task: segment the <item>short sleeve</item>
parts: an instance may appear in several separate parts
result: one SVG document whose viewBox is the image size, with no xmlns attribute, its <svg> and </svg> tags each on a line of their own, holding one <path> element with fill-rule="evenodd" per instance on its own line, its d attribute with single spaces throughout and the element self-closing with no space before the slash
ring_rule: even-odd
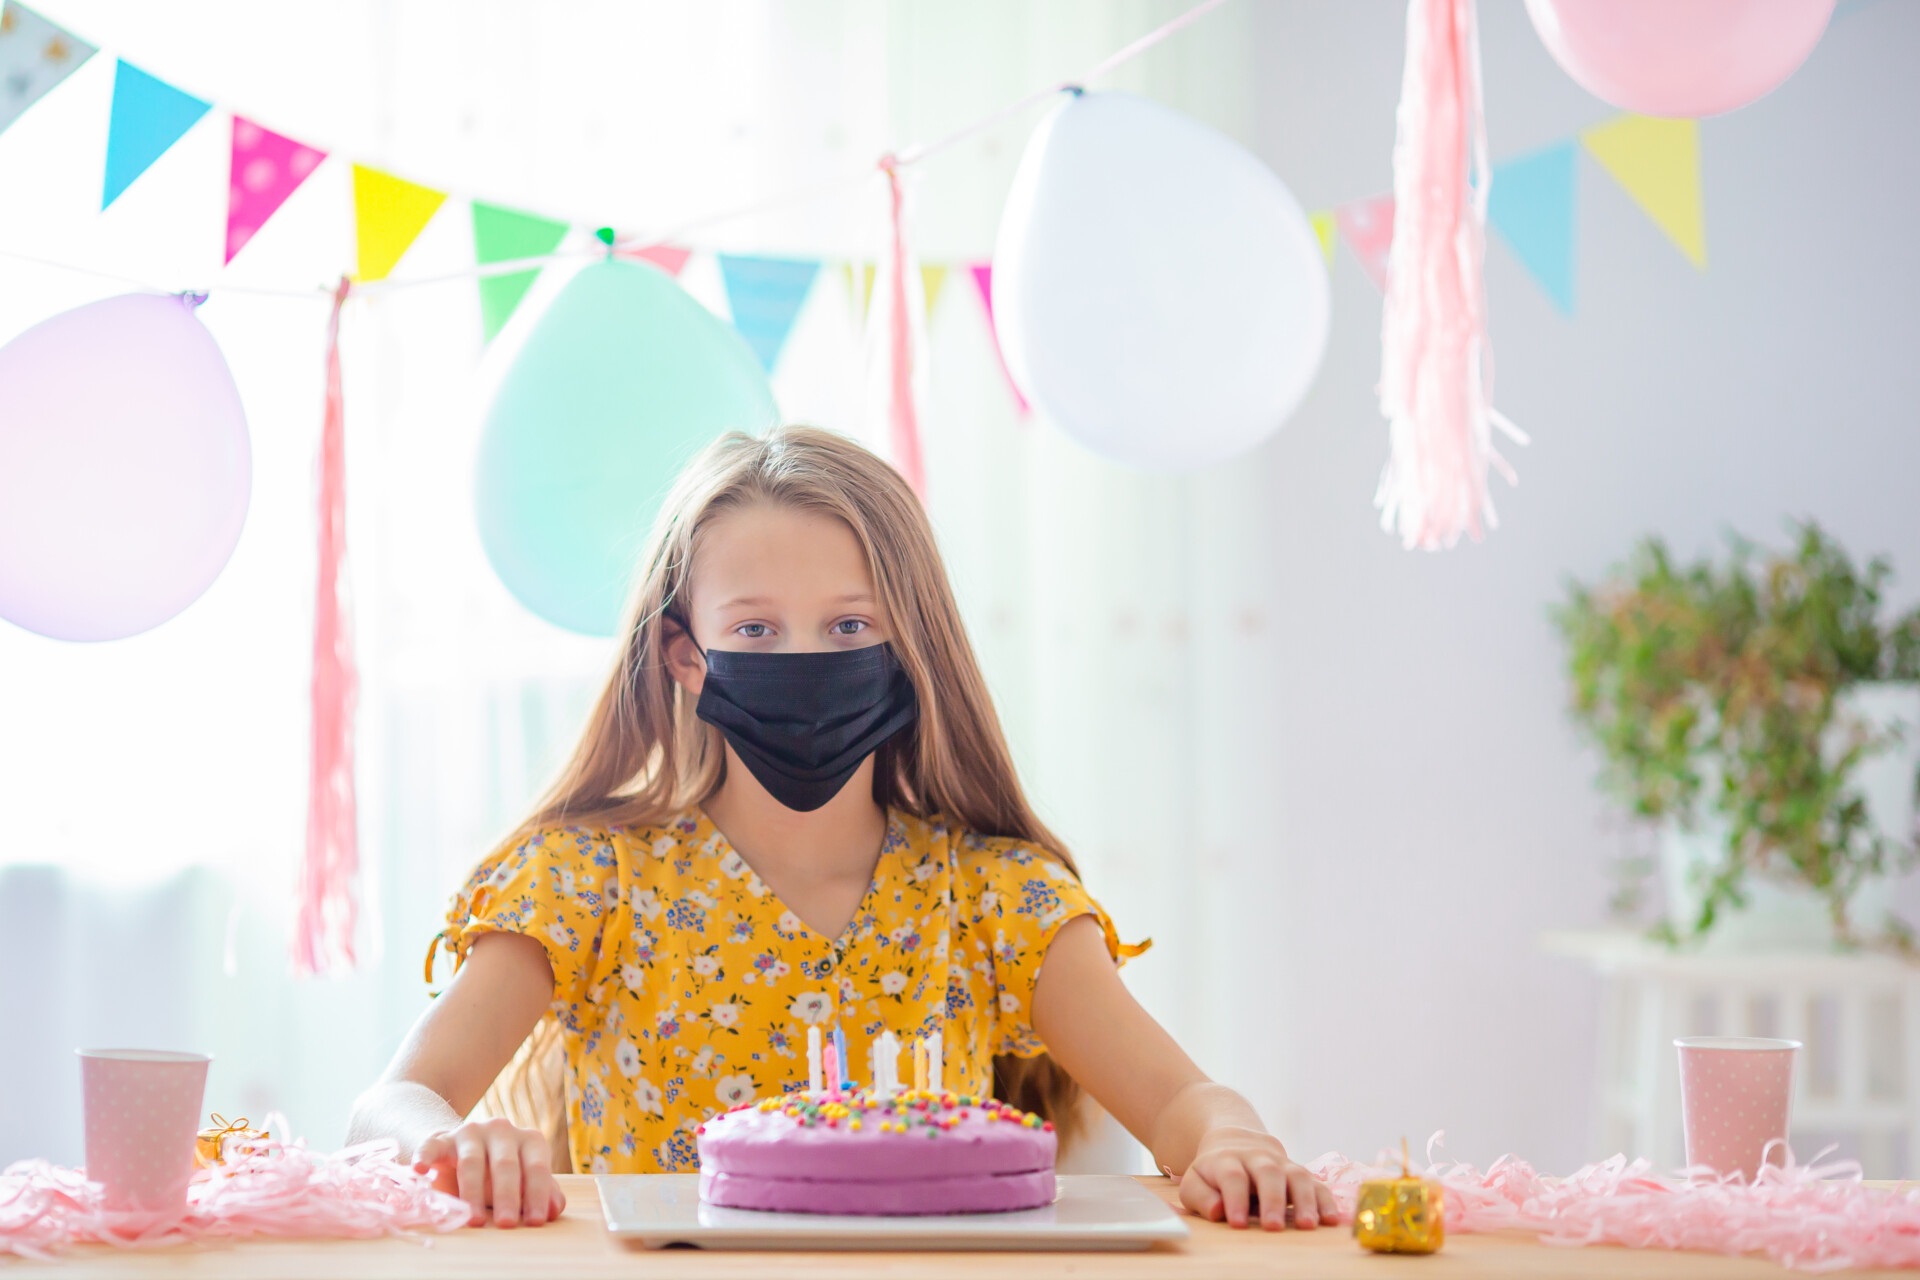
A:
<svg viewBox="0 0 1920 1280">
<path fill-rule="evenodd" d="M 1059 857 L 1036 845 L 1008 840 L 974 839 L 962 849 L 958 867 L 964 884 L 960 904 L 966 912 L 975 950 L 985 952 L 985 958 L 967 957 L 978 973 L 990 967 L 995 1028 L 993 1053 L 1029 1057 L 1046 1051 L 1030 1022 L 1032 995 L 1048 949 L 1061 926 L 1079 915 L 1091 915 L 1098 919 L 1110 953 L 1118 964 L 1145 948 L 1122 944 L 1112 921 L 1075 874 Z"/>
<path fill-rule="evenodd" d="M 539 831 L 480 867 L 453 902 L 444 939 L 457 962 L 463 961 L 474 938 L 487 931 L 520 933 L 541 942 L 552 966 L 556 1013 L 562 1005 L 577 1006 L 586 998 L 600 960 L 602 939 L 608 917 L 620 904 L 619 859 L 606 832 L 575 828 L 552 828 Z"/>
</svg>

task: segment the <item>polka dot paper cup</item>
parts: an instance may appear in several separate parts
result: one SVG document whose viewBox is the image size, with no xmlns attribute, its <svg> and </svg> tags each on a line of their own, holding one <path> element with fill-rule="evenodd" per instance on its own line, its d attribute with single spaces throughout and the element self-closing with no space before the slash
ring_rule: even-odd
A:
<svg viewBox="0 0 1920 1280">
<path fill-rule="evenodd" d="M 1688 1166 L 1705 1166 L 1722 1175 L 1737 1173 L 1750 1182 L 1757 1176 L 1763 1158 L 1774 1164 L 1784 1163 L 1784 1141 L 1788 1135 L 1795 1057 L 1802 1044 L 1798 1041 L 1750 1037 L 1685 1037 L 1674 1040 L 1679 1056 L 1683 1129 Z M 1779 1142 L 1769 1153 L 1768 1143 Z"/>
<path fill-rule="evenodd" d="M 196 1054 L 134 1049 L 77 1050 L 81 1063 L 87 1177 L 103 1187 L 103 1209 L 123 1216 L 122 1225 L 132 1231 L 185 1216 L 188 1184 L 194 1169 L 193 1156 L 210 1057 Z"/>
</svg>

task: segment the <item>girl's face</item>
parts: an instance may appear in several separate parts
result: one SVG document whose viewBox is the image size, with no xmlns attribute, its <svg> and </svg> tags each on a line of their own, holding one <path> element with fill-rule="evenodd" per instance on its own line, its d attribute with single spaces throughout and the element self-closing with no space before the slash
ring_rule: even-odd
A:
<svg viewBox="0 0 1920 1280">
<path fill-rule="evenodd" d="M 863 648 L 891 639 L 889 620 L 877 597 L 865 556 L 853 531 L 841 520 L 822 513 L 763 502 L 730 510 L 706 524 L 695 541 L 685 615 L 701 649 L 802 652 Z M 676 680 L 696 695 L 704 678 L 704 663 L 682 636 L 669 645 L 669 666 Z"/>
</svg>

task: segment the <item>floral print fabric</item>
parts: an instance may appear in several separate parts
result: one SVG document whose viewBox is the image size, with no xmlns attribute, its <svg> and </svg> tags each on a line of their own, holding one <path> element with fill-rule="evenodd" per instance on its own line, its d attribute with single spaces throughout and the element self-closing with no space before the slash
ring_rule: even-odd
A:
<svg viewBox="0 0 1920 1280">
<path fill-rule="evenodd" d="M 597 1173 L 683 1171 L 697 1167 L 693 1132 L 705 1119 L 734 1105 L 807 1087 L 806 1028 L 844 1031 L 855 1080 L 867 1081 L 870 1044 L 884 1029 L 904 1044 L 938 1029 L 943 1035 L 947 1089 L 989 1094 L 994 1054 L 1036 1055 L 1045 1048 L 1028 1022 L 1032 992 L 1047 948 L 1060 925 L 1081 913 L 1097 916 L 1116 960 L 1127 954 L 1104 913 L 1060 859 L 1031 843 L 974 835 L 940 821 L 893 812 L 868 893 L 840 938 L 821 937 L 785 908 L 701 811 L 694 810 L 660 827 L 622 829 L 548 828 L 478 867 L 451 905 L 445 943 L 459 959 L 478 933 L 501 929 L 534 937 L 549 954 L 555 985 L 551 1014 L 562 1028 L 567 1053 L 569 1134 L 574 1168 Z"/>
</svg>

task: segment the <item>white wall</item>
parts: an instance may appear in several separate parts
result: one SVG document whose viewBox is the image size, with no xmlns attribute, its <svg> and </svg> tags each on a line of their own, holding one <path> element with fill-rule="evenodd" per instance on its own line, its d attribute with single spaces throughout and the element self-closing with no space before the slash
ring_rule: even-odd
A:
<svg viewBox="0 0 1920 1280">
<path fill-rule="evenodd" d="M 1698 273 L 1589 156 L 1579 160 L 1577 314 L 1563 319 L 1502 243 L 1488 251 L 1497 402 L 1535 441 L 1512 454 L 1522 483 L 1496 494 L 1502 527 L 1483 544 L 1438 555 L 1408 554 L 1376 527 L 1368 503 L 1385 448 L 1371 392 L 1378 370 L 1378 295 L 1345 251 L 1334 272 L 1334 332 L 1327 364 L 1305 409 L 1257 458 L 1280 529 L 1270 571 L 1288 612 L 1272 755 L 1273 804 L 1284 816 L 1286 892 L 1272 978 L 1289 1025 L 1298 1147 L 1351 1149 L 1446 1127 L 1456 1153 L 1481 1161 L 1510 1148 L 1555 1171 L 1603 1154 L 1588 1144 L 1597 986 L 1572 963 L 1539 955 L 1536 933 L 1600 920 L 1606 862 L 1626 847 L 1589 785 L 1597 760 L 1578 748 L 1565 718 L 1560 649 L 1544 614 L 1567 576 L 1596 577 L 1648 531 L 1690 554 L 1712 547 L 1724 527 L 1776 539 L 1786 517 L 1816 517 L 1855 553 L 1890 553 L 1903 607 L 1920 591 L 1916 337 L 1920 247 L 1911 231 L 1920 164 L 1908 125 L 1920 111 L 1911 51 L 1920 46 L 1920 7 L 1885 2 L 1844 9 L 1806 66 L 1775 95 L 1700 127 L 1709 271 Z M 1258 149 L 1311 208 L 1388 190 L 1402 4 L 1256 4 Z M 1611 113 L 1557 70 L 1515 0 L 1482 0 L 1486 102 L 1495 161 L 1565 137 Z"/>
</svg>

